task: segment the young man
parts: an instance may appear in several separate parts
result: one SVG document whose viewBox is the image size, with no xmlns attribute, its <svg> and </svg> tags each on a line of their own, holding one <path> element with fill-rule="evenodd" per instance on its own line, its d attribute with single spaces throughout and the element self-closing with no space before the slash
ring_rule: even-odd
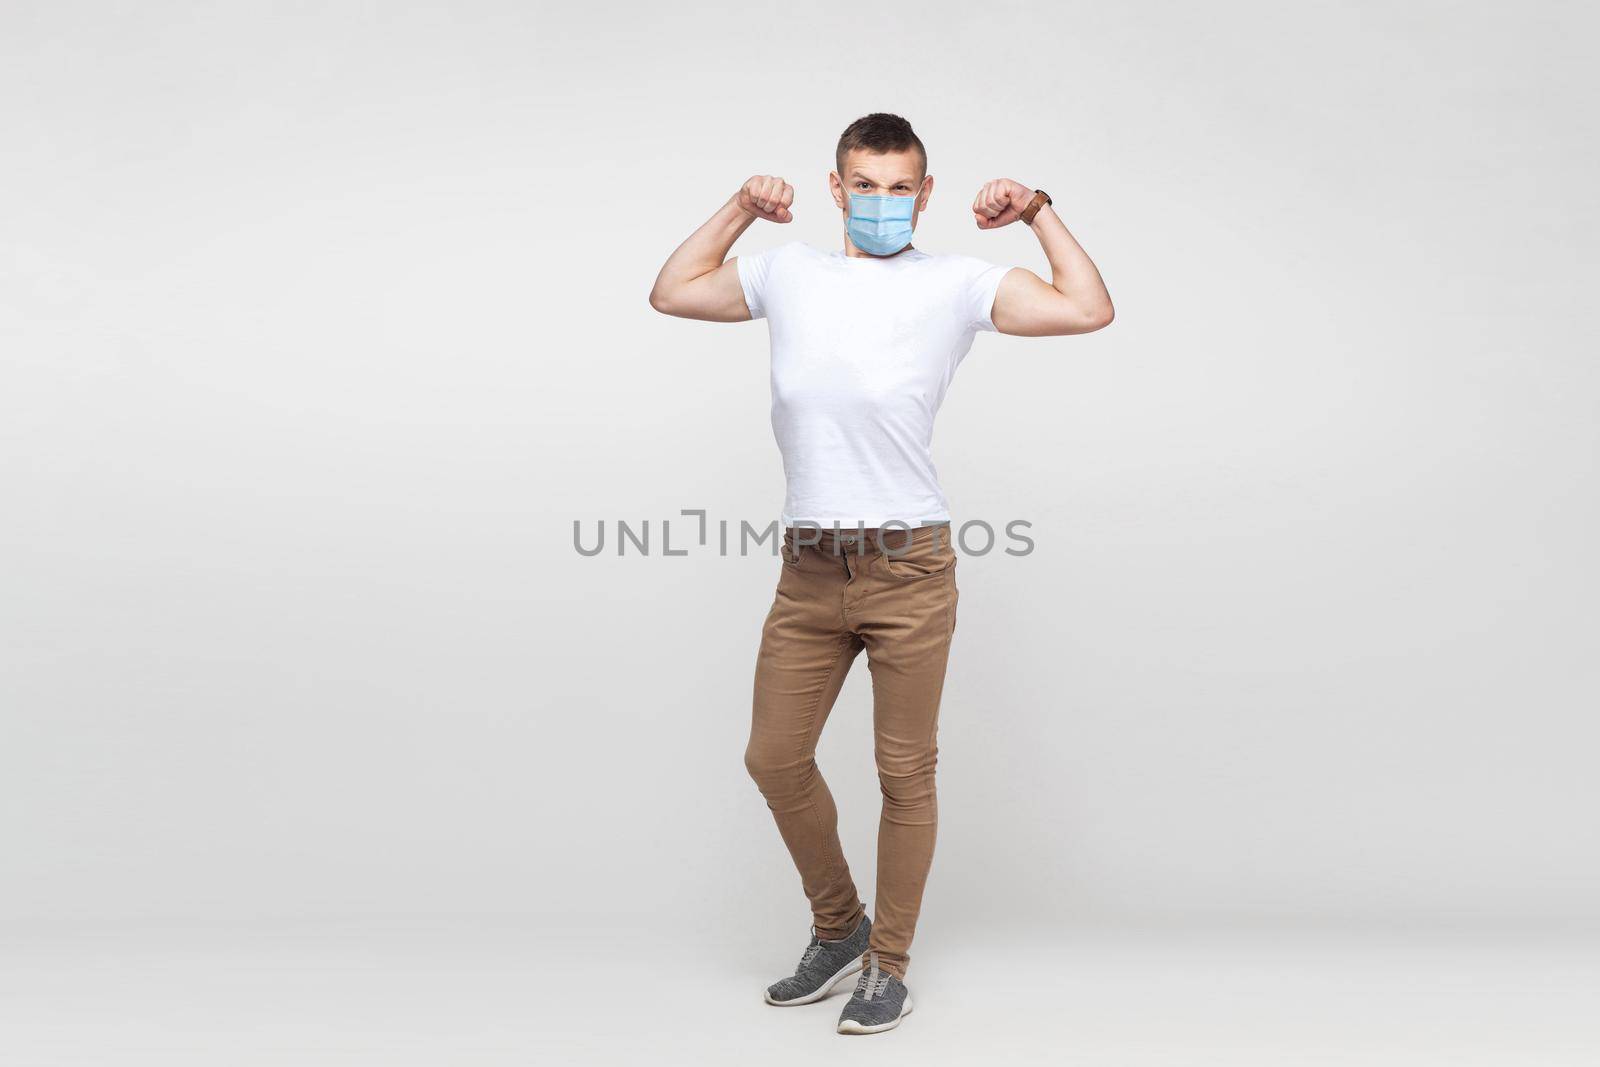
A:
<svg viewBox="0 0 1600 1067">
<path fill-rule="evenodd" d="M 1020 220 L 1034 231 L 1052 271 L 1049 284 L 1025 268 L 1004 269 L 966 256 L 929 254 L 911 247 L 914 228 L 934 189 L 924 148 L 906 119 L 874 113 L 851 124 L 840 138 L 828 185 L 843 222 L 843 249 L 828 254 L 796 241 L 751 257 L 727 258 L 734 241 L 756 220 L 790 223 L 793 189 L 780 177 L 754 176 L 670 256 L 655 282 L 650 305 L 665 314 L 723 323 L 767 317 L 771 344 L 772 420 L 787 476 L 782 568 L 756 665 L 753 723 L 745 762 L 775 817 L 812 907 L 813 935 L 794 974 L 767 988 L 767 1003 L 792 1006 L 822 999 L 841 978 L 864 971 L 837 1025 L 842 1034 L 892 1030 L 913 1006 L 903 981 L 936 835 L 936 726 L 957 598 L 948 511 L 930 456 L 933 421 L 951 379 L 980 329 L 1034 337 L 1097 331 L 1112 321 L 1112 303 L 1095 267 L 1059 218 L 1046 194 L 1006 178 L 989 181 L 971 205 L 979 229 L 995 229 Z M 854 657 L 865 649 L 873 681 L 875 752 L 883 799 L 879 833 L 875 924 L 868 919 L 840 849 L 835 805 L 814 761 L 817 739 Z"/>
</svg>

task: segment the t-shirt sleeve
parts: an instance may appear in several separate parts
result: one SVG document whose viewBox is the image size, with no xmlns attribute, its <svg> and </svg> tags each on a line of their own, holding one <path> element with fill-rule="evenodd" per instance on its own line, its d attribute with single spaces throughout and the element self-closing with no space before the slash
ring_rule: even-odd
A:
<svg viewBox="0 0 1600 1067">
<path fill-rule="evenodd" d="M 782 246 L 748 256 L 742 254 L 736 258 L 736 266 L 745 301 L 753 319 L 765 318 L 765 301 L 772 262 Z"/>
<path fill-rule="evenodd" d="M 994 303 L 1001 281 L 1012 268 L 992 265 L 979 260 L 973 260 L 968 287 L 969 313 L 973 325 L 976 329 L 991 332 L 996 330 L 992 317 Z"/>
</svg>

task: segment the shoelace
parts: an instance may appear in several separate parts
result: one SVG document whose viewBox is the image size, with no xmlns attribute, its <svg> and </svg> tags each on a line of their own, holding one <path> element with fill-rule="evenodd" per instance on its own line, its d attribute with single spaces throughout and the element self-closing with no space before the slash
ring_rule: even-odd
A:
<svg viewBox="0 0 1600 1067">
<path fill-rule="evenodd" d="M 891 973 L 879 970 L 878 955 L 875 951 L 869 953 L 870 968 L 862 972 L 856 987 L 855 994 L 869 1001 L 885 993 Z"/>
<path fill-rule="evenodd" d="M 810 943 L 804 951 L 795 972 L 798 975 L 812 962 L 822 949 L 821 941 L 813 928 L 813 935 Z"/>
</svg>

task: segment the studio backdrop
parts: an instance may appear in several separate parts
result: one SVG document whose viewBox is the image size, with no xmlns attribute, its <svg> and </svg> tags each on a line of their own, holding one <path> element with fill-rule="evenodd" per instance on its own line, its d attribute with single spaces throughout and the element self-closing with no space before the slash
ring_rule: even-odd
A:
<svg viewBox="0 0 1600 1067">
<path fill-rule="evenodd" d="M 734 251 L 840 239 L 825 179 L 843 125 L 873 109 L 906 114 L 926 143 L 935 186 L 917 246 L 1046 269 L 1027 231 L 978 232 L 967 204 L 995 176 L 1045 188 L 1107 278 L 1118 320 L 1094 336 L 1037 341 L 981 334 L 951 388 L 933 450 L 965 542 L 959 620 L 940 722 L 941 833 L 924 921 L 928 946 L 971 936 L 970 915 L 1007 923 L 1346 921 L 1550 925 L 1600 918 L 1595 631 L 1597 508 L 1592 16 L 1576 5 L 1342 4 L 935 5 L 922 14 L 851 11 L 860 39 L 895 42 L 867 78 L 836 13 L 816 7 L 502 4 L 311 7 L 9 8 L 0 31 L 0 717 L 0 911 L 13 920 L 504 914 L 598 929 L 717 915 L 739 930 L 795 930 L 805 913 L 789 862 L 742 764 L 755 653 L 780 563 L 770 549 L 721 552 L 718 525 L 775 521 L 783 477 L 771 435 L 765 324 L 707 325 L 655 315 L 645 299 L 665 255 L 752 174 L 780 174 L 796 187 L 793 223 L 751 227 Z M 877 814 L 867 671 L 857 666 L 820 749 L 866 893 Z M 1005 552 L 1015 521 L 1033 550 Z"/>
</svg>

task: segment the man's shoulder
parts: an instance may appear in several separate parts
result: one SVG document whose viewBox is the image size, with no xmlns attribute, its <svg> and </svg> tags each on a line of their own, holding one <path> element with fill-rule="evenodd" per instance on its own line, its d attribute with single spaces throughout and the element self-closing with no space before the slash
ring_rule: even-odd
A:
<svg viewBox="0 0 1600 1067">
<path fill-rule="evenodd" d="M 979 273 L 994 268 L 995 264 L 981 258 L 961 253 L 936 252 L 932 253 L 923 251 L 927 264 L 937 269 L 945 270 L 955 273 Z"/>
<path fill-rule="evenodd" d="M 977 285 L 986 285 L 1009 270 L 984 259 L 960 253 L 924 253 L 929 257 L 922 265 L 932 276 L 941 279 L 942 284 L 948 284 L 959 288 Z"/>
<path fill-rule="evenodd" d="M 820 257 L 824 254 L 802 241 L 796 240 L 768 248 L 754 255 L 765 259 L 769 262 L 775 262 L 783 259 L 810 258 Z"/>
</svg>

